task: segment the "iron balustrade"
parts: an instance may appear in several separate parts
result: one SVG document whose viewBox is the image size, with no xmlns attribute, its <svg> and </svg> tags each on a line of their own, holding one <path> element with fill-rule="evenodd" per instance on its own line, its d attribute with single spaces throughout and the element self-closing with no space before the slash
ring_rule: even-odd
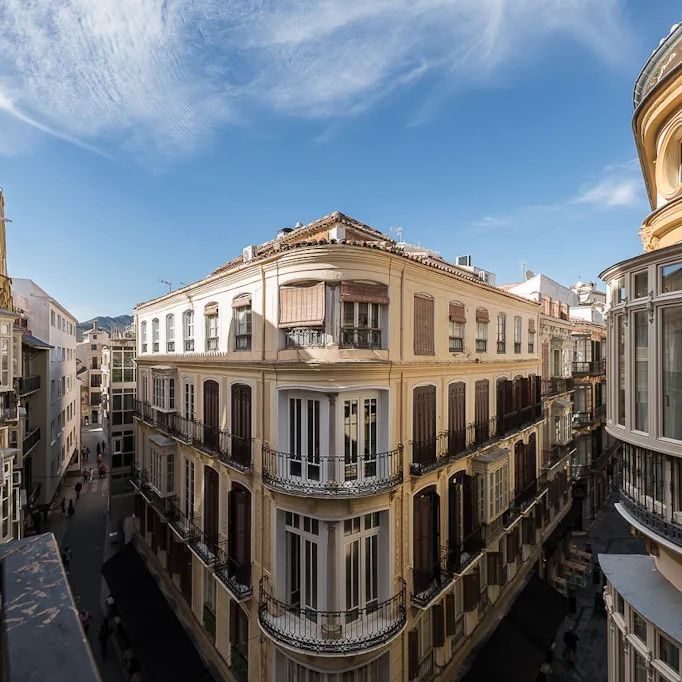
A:
<svg viewBox="0 0 682 682">
<path fill-rule="evenodd" d="M 294 348 L 307 348 L 311 347 L 322 348 L 326 346 L 326 339 L 324 331 L 317 328 L 297 327 L 285 330 L 285 348 L 289 349 Z"/>
<path fill-rule="evenodd" d="M 567 392 L 574 391 L 574 380 L 571 376 L 566 378 L 560 377 L 554 377 L 542 380 L 542 397 L 550 397 Z"/>
<path fill-rule="evenodd" d="M 506 342 L 502 341 L 498 341 L 497 344 L 497 352 L 498 354 L 502 354 L 506 352 Z"/>
<path fill-rule="evenodd" d="M 503 533 L 505 529 L 503 516 L 499 515 L 492 521 L 490 523 L 482 524 L 484 544 L 489 544 Z"/>
<path fill-rule="evenodd" d="M 259 586 L 259 620 L 263 630 L 276 641 L 299 650 L 329 654 L 346 654 L 362 651 L 386 643 L 400 633 L 406 622 L 406 590 L 404 580 L 400 580 L 399 588 L 395 595 L 384 601 L 379 601 L 360 607 L 338 610 L 320 610 L 284 602 L 274 597 L 265 580 L 261 579 Z"/>
<path fill-rule="evenodd" d="M 341 327 L 341 346 L 348 348 L 361 348 L 365 349 L 378 348 L 382 348 L 382 338 L 380 329 L 374 329 L 363 327 Z"/>
<path fill-rule="evenodd" d="M 168 341 L 166 344 L 166 351 L 169 352 L 174 352 L 175 350 L 175 342 L 173 341 Z"/>
<path fill-rule="evenodd" d="M 597 375 L 604 374 L 606 369 L 606 362 L 605 358 L 600 360 L 586 361 L 573 361 L 573 375 Z"/>
<path fill-rule="evenodd" d="M 521 511 L 523 511 L 529 507 L 535 500 L 538 494 L 538 479 L 535 478 L 528 483 L 525 487 L 519 490 L 515 490 L 513 506 Z"/>
<path fill-rule="evenodd" d="M 251 342 L 252 336 L 249 332 L 248 334 L 235 334 L 235 351 L 242 351 L 251 350 Z"/>
<path fill-rule="evenodd" d="M 185 339 L 184 344 L 184 350 L 187 352 L 194 351 L 194 339 Z"/>
<path fill-rule="evenodd" d="M 39 442 L 40 438 L 40 427 L 35 427 L 30 431 L 29 431 L 23 439 L 22 444 L 22 455 L 24 456 Z"/>
<path fill-rule="evenodd" d="M 654 533 L 677 545 L 682 548 L 682 525 L 667 519 L 660 513 L 648 506 L 644 503 L 633 498 L 620 487 L 620 502 L 629 514 L 630 514 Z"/>
<path fill-rule="evenodd" d="M 0 409 L 0 415 L 5 422 L 10 421 L 18 421 L 18 405 L 11 405 L 13 406 L 5 407 Z"/>
<path fill-rule="evenodd" d="M 455 353 L 464 351 L 464 339 L 461 337 L 449 337 L 449 352 Z"/>
<path fill-rule="evenodd" d="M 173 500 L 169 505 L 167 517 L 170 524 L 182 539 L 188 539 L 190 532 L 190 528 L 193 524 L 194 516 L 188 517 L 183 513 L 175 500 Z"/>
<path fill-rule="evenodd" d="M 566 444 L 558 444 L 554 445 L 548 450 L 543 450 L 543 468 L 551 468 L 558 463 L 569 454 L 573 446 L 573 440 Z"/>
<path fill-rule="evenodd" d="M 268 444 L 264 444 L 262 450 L 263 481 L 266 485 L 284 492 L 308 495 L 342 496 L 349 495 L 372 495 L 392 488 L 401 483 L 403 478 L 402 462 L 403 444 L 389 451 L 369 454 L 359 453 L 353 458 L 345 455 L 317 456 L 284 452 L 272 449 Z"/>
<path fill-rule="evenodd" d="M 484 530 L 483 526 L 479 526 L 459 542 L 452 546 L 448 549 L 447 563 L 449 570 L 458 575 L 477 558 L 483 551 L 485 546 L 484 541 Z"/>
<path fill-rule="evenodd" d="M 232 558 L 226 550 L 221 545 L 218 549 L 213 566 L 214 572 L 216 576 L 228 589 L 234 598 L 238 601 L 246 599 L 252 595 L 251 576 L 251 564 L 239 562 Z"/>
<path fill-rule="evenodd" d="M 206 350 L 210 352 L 211 351 L 217 351 L 219 347 L 219 337 L 206 337 Z"/>
<path fill-rule="evenodd" d="M 589 411 L 578 411 L 573 413 L 573 424 L 579 426 L 590 425 L 595 419 L 594 411 Z"/>
<path fill-rule="evenodd" d="M 476 352 L 486 352 L 487 350 L 487 339 L 476 339 L 475 342 L 475 348 Z"/>
<path fill-rule="evenodd" d="M 520 354 L 521 352 L 521 345 L 523 345 L 519 342 L 515 342 L 514 345 L 514 353 L 516 354 Z"/>
<path fill-rule="evenodd" d="M 497 426 L 496 433 L 497 437 L 504 437 L 515 431 L 523 429 L 530 426 L 538 420 L 543 418 L 541 402 L 523 407 L 504 414 L 497 417 Z"/>
<path fill-rule="evenodd" d="M 433 565 L 426 568 L 415 568 L 413 571 L 413 585 L 412 602 L 419 607 L 426 607 L 430 601 L 435 598 L 452 583 L 455 577 L 454 573 L 451 569 L 449 558 L 449 551 L 447 547 L 441 547 L 438 559 Z"/>
<path fill-rule="evenodd" d="M 41 379 L 40 375 L 33 375 L 35 376 L 22 377 L 19 381 L 19 394 L 23 396 L 27 395 L 40 389 L 41 385 Z"/>
</svg>

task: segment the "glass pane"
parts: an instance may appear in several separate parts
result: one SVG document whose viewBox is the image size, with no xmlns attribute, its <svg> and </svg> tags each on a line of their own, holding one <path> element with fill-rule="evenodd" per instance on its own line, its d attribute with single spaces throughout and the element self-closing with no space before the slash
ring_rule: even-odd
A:
<svg viewBox="0 0 682 682">
<path fill-rule="evenodd" d="M 343 305 L 343 326 L 354 327 L 354 303 L 345 302 Z"/>
<path fill-rule="evenodd" d="M 661 267 L 661 279 L 662 291 L 663 293 L 682 290 L 682 262 Z"/>
<path fill-rule="evenodd" d="M 369 318 L 368 303 L 358 303 L 358 327 L 363 328 L 367 328 L 369 325 Z"/>
<path fill-rule="evenodd" d="M 648 296 L 648 273 L 645 271 L 634 275 L 634 298 L 642 298 Z"/>
<path fill-rule="evenodd" d="M 682 440 L 682 306 L 662 308 L 662 338 L 661 349 L 663 369 L 662 385 L 663 415 L 663 436 Z"/>
<path fill-rule="evenodd" d="M 648 428 L 648 314 L 645 310 L 634 313 L 635 353 L 635 379 L 634 383 L 635 403 L 635 429 L 647 432 Z"/>
<path fill-rule="evenodd" d="M 617 360 L 618 382 L 618 401 L 617 420 L 619 425 L 625 425 L 625 333 L 622 315 L 620 315 L 615 319 L 617 344 Z"/>
</svg>

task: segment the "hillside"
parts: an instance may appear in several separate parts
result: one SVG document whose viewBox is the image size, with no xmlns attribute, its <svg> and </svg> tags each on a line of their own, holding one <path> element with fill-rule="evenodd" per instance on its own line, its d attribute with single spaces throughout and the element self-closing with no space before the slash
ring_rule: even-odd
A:
<svg viewBox="0 0 682 682">
<path fill-rule="evenodd" d="M 112 329 L 116 327 L 121 328 L 131 325 L 133 321 L 133 317 L 130 315 L 121 315 L 116 317 L 100 316 L 78 323 L 77 328 L 77 337 L 78 341 L 82 340 L 83 333 L 91 329 L 94 323 L 97 322 L 98 327 L 110 333 Z"/>
</svg>

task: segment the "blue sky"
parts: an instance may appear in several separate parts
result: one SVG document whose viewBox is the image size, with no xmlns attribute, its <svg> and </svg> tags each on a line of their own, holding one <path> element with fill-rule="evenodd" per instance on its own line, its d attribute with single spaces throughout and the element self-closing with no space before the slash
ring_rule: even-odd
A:
<svg viewBox="0 0 682 682">
<path fill-rule="evenodd" d="M 278 228 L 340 210 L 383 230 L 402 225 L 407 241 L 423 243 L 449 257 L 471 252 L 477 264 L 497 273 L 500 284 L 519 279 L 522 262 L 565 283 L 594 278 L 605 266 L 641 251 L 636 229 L 648 211 L 631 133 L 632 84 L 647 57 L 680 15 L 679 3 L 663 0 L 279 0 L 63 0 L 59 3 L 0 0 L 0 183 L 5 189 L 10 275 L 32 278 L 81 318 L 129 312 L 135 303 L 166 291 L 162 278 L 176 285 L 197 280 L 249 244 L 267 240 Z"/>
</svg>

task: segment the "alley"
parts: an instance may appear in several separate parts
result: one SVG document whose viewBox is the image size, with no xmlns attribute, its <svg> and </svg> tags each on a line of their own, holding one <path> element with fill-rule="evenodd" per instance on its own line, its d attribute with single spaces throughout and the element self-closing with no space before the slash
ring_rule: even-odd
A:
<svg viewBox="0 0 682 682">
<path fill-rule="evenodd" d="M 103 682 L 119 682 L 124 678 L 114 652 L 110 646 L 106 660 L 102 659 L 97 634 L 103 613 L 100 599 L 102 583 L 100 572 L 104 556 L 105 536 L 107 529 L 107 516 L 109 493 L 109 481 L 107 476 L 100 480 L 95 472 L 92 482 L 85 484 L 77 503 L 74 487 L 79 479 L 74 476 L 65 479 L 61 495 L 66 498 L 66 504 L 72 498 L 76 506 L 76 514 L 71 518 L 62 514 L 58 507 L 52 511 L 48 524 L 49 529 L 55 534 L 62 549 L 68 545 L 72 551 L 69 576 L 72 592 L 80 607 L 91 613 L 93 618 L 88 635 L 92 650 L 100 670 Z M 82 429 L 82 447 L 90 447 L 89 467 L 97 468 L 96 450 L 97 444 L 105 439 L 100 424 Z M 109 470 L 110 460 L 108 450 L 103 457 Z"/>
<path fill-rule="evenodd" d="M 595 604 L 601 605 L 601 583 L 595 584 L 590 580 L 586 586 L 576 591 L 576 612 L 569 614 L 557 636 L 553 680 L 564 682 L 607 682 L 607 660 L 606 617 L 601 609 L 596 609 Z M 581 536 L 574 536 L 573 541 L 578 547 L 583 549 L 591 547 L 595 562 L 599 553 L 618 554 L 631 554 L 646 553 L 644 543 L 631 535 L 630 527 L 614 507 L 616 496 L 612 495 L 586 533 Z M 572 626 L 580 638 L 575 668 L 568 667 L 563 660 L 563 635 L 567 628 Z"/>
</svg>

